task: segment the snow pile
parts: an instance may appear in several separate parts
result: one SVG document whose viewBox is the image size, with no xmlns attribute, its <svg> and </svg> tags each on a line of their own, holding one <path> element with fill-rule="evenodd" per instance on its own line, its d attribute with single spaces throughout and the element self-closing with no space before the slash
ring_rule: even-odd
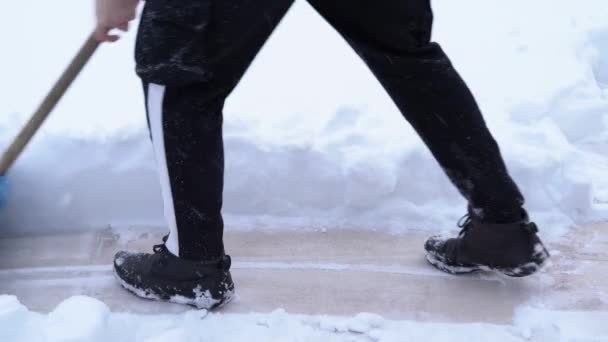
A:
<svg viewBox="0 0 608 342">
<path fill-rule="evenodd" d="M 608 317 L 608 313 L 556 312 L 537 309 L 523 308 L 516 314 L 512 325 L 427 323 L 411 321 L 391 321 L 374 314 L 364 313 L 351 317 L 291 315 L 280 309 L 268 314 L 225 314 L 194 310 L 174 315 L 137 315 L 125 313 L 111 313 L 105 304 L 93 298 L 80 296 L 70 298 L 58 305 L 56 309 L 47 315 L 31 312 L 20 303 L 15 296 L 0 296 L 0 340 L 7 342 L 29 342 L 46 341 L 50 342 L 103 341 L 123 342 L 132 341 L 160 342 L 189 341 L 237 342 L 244 341 L 318 342 L 343 341 L 375 341 L 379 342 L 404 341 L 572 341 L 600 341 L 608 338 L 608 329 L 604 323 Z"/>
<path fill-rule="evenodd" d="M 72 297 L 59 304 L 54 311 L 48 315 L 44 329 L 44 333 L 48 340 L 55 341 L 84 341 L 99 342 L 107 340 L 106 336 L 107 320 L 110 310 L 104 303 L 92 298 L 83 296 L 81 297 Z"/>
<path fill-rule="evenodd" d="M 392 229 L 435 229 L 451 227 L 466 206 L 424 146 L 361 61 L 305 2 L 297 2 L 228 102 L 225 114 L 227 165 L 225 197 L 226 222 L 232 229 L 292 227 Z M 442 44 L 477 97 L 491 129 L 500 144 L 510 170 L 527 198 L 529 209 L 547 237 L 559 237 L 570 224 L 608 219 L 608 7 L 603 0 L 570 1 L 566 0 L 513 1 L 485 0 L 435 0 L 436 24 L 434 38 Z M 8 206 L 0 215 L 0 225 L 4 231 L 79 229 L 134 225 L 163 226 L 161 199 L 146 129 L 140 88 L 132 70 L 132 34 L 118 45 L 102 49 L 45 126 L 45 132 L 36 139 L 11 174 Z M 82 31 L 73 32 L 74 22 L 49 25 L 53 30 L 26 28 L 17 37 L 8 30 L 0 30 L 4 44 L 16 49 L 0 67 L 5 82 L 0 85 L 0 108 L 13 115 L 0 115 L 0 146 L 4 146 L 82 39 Z M 0 11 L 0 22 L 18 25 L 15 12 L 29 13 L 40 26 L 54 21 L 53 14 L 70 5 L 71 12 L 91 10 L 88 2 L 35 3 L 37 13 L 28 12 L 34 0 L 5 4 L 12 10 Z M 62 35 L 66 49 L 46 49 L 44 61 L 35 50 L 44 50 L 49 39 Z M 29 36 L 43 45 L 23 47 Z M 76 18 L 84 28 L 91 19 Z M 14 65 L 28 65 L 26 71 Z"/>
</svg>

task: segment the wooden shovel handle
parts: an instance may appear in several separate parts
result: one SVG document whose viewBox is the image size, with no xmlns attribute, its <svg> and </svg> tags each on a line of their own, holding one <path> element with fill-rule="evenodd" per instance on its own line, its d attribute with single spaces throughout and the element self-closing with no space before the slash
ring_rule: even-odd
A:
<svg viewBox="0 0 608 342">
<path fill-rule="evenodd" d="M 68 67 L 54 85 L 25 126 L 23 128 L 3 155 L 0 161 L 0 176 L 5 175 L 10 168 L 43 123 L 58 102 L 86 64 L 97 48 L 99 43 L 91 34 L 87 40 L 73 59 Z"/>
</svg>

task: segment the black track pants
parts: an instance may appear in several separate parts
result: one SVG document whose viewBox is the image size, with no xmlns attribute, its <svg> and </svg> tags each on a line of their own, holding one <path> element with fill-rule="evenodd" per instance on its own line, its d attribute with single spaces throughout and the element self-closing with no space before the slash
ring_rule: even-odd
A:
<svg viewBox="0 0 608 342">
<path fill-rule="evenodd" d="M 235 87 L 256 55 L 291 5 L 293 0 L 147 0 L 140 25 L 136 48 L 137 72 L 144 82 L 149 122 L 160 172 L 166 215 L 170 228 L 168 247 L 173 253 L 188 259 L 214 258 L 224 253 L 223 242 L 222 200 L 224 161 L 222 135 L 222 111 L 225 99 Z M 308 0 L 312 5 L 348 42 L 373 72 L 406 118 L 419 134 L 446 173 L 472 207 L 480 210 L 487 221 L 508 221 L 520 214 L 523 198 L 507 171 L 498 147 L 487 128 L 473 96 L 438 44 L 430 42 L 433 16 L 429 0 L 376 1 L 362 0 Z"/>
</svg>

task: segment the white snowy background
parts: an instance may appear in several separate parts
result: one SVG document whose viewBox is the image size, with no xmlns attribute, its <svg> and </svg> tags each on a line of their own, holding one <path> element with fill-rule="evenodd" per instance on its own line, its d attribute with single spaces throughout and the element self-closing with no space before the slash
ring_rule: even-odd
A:
<svg viewBox="0 0 608 342">
<path fill-rule="evenodd" d="M 398 231 L 412 228 L 436 231 L 454 227 L 454 221 L 465 212 L 465 204 L 376 80 L 346 44 L 303 0 L 297 2 L 229 100 L 225 112 L 225 140 L 227 159 L 225 212 L 228 229 L 297 228 L 360 228 Z M 500 144 L 509 168 L 527 198 L 528 207 L 546 237 L 560 237 L 569 225 L 608 218 L 608 23 L 608 7 L 601 0 L 567 1 L 457 1 L 438 0 L 434 2 L 436 17 L 434 39 L 442 44 L 477 97 L 489 126 Z M 145 121 L 141 87 L 133 69 L 134 28 L 120 43 L 102 47 L 12 171 L 8 206 L 0 215 L 0 225 L 5 232 L 95 229 L 108 226 L 163 226 L 161 198 Z M 91 2 L 68 0 L 50 2 L 27 0 L 4 6 L 0 13 L 2 50 L 0 93 L 0 146 L 4 146 L 24 122 L 88 34 L 93 22 Z"/>
<path fill-rule="evenodd" d="M 228 229 L 373 229 L 393 231 L 424 229 L 434 232 L 453 229 L 455 220 L 464 213 L 465 205 L 422 143 L 365 66 L 335 32 L 303 1 L 298 0 L 229 100 L 225 111 L 225 137 L 227 168 L 224 212 Z M 546 239 L 557 240 L 573 225 L 608 219 L 608 5 L 605 0 L 458 0 L 433 0 L 436 17 L 434 40 L 440 42 L 475 94 L 512 173 L 527 198 L 528 207 Z M 134 26 L 121 42 L 101 48 L 10 173 L 9 205 L 0 212 L 0 234 L 97 229 L 107 227 L 163 227 L 161 198 L 144 116 L 141 87 L 133 71 Z M 5 147 L 51 86 L 90 31 L 93 23 L 92 0 L 22 1 L 0 3 L 0 147 Z M 409 322 L 387 322 L 384 330 L 375 329 L 368 316 L 364 335 L 332 334 L 328 331 L 348 331 L 349 318 L 300 318 L 279 312 L 264 316 L 225 316 L 222 320 L 239 320 L 244 327 L 243 341 L 254 335 L 265 341 L 292 341 L 401 340 L 406 332 L 411 339 L 488 340 L 482 336 L 499 336 L 503 340 L 518 340 L 538 336 L 553 342 L 556 335 L 567 340 L 608 336 L 600 315 L 560 317 L 547 324 L 549 314 L 522 310 L 509 328 L 479 325 L 458 328 Z M 79 316 L 92 327 L 81 334 L 103 331 L 109 340 L 119 341 L 117 332 L 129 322 L 133 339 L 148 339 L 145 327 L 161 325 L 167 335 L 153 340 L 188 341 L 183 335 L 201 313 L 165 318 L 109 314 L 103 304 L 78 297 L 46 317 L 26 311 L 13 297 L 0 297 L 0 326 L 24 324 L 34 336 L 61 337 L 55 328 Z M 71 311 L 77 306 L 90 307 L 91 317 L 83 317 Z M 261 330 L 260 325 L 279 325 L 289 332 Z M 585 329 L 572 329 L 571 321 L 585 324 Z M 212 327 L 219 315 L 201 322 Z M 202 335 L 190 335 L 193 340 L 206 340 Z"/>
</svg>

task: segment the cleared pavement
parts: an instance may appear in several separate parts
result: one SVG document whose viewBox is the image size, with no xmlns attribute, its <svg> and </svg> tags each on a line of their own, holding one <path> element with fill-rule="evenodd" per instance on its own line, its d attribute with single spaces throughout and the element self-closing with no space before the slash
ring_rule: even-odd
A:
<svg viewBox="0 0 608 342">
<path fill-rule="evenodd" d="M 466 276 L 451 276 L 435 270 L 427 264 L 422 247 L 429 232 L 414 231 L 397 235 L 379 232 L 357 230 L 232 232 L 227 229 L 226 246 L 234 261 L 233 272 L 238 298 L 220 312 L 267 312 L 281 307 L 291 313 L 345 315 L 367 312 L 378 313 L 386 318 L 423 320 L 427 321 L 508 323 L 518 305 L 528 303 L 554 309 L 593 311 L 598 310 L 608 311 L 608 225 L 597 224 L 573 229 L 570 235 L 563 239 L 567 244 L 548 244 L 553 255 L 552 264 L 541 273 L 524 279 L 514 279 L 492 274 L 481 274 Z M 117 231 L 108 229 L 104 231 L 43 236 L 25 236 L 0 239 L 0 294 L 14 294 L 32 310 L 47 312 L 69 296 L 82 294 L 95 297 L 107 303 L 113 311 L 126 311 L 142 313 L 173 313 L 190 309 L 179 305 L 154 302 L 137 298 L 121 288 L 114 279 L 111 270 L 112 255 L 119 249 L 150 251 L 153 244 L 158 244 L 164 232 L 136 229 Z"/>
</svg>

